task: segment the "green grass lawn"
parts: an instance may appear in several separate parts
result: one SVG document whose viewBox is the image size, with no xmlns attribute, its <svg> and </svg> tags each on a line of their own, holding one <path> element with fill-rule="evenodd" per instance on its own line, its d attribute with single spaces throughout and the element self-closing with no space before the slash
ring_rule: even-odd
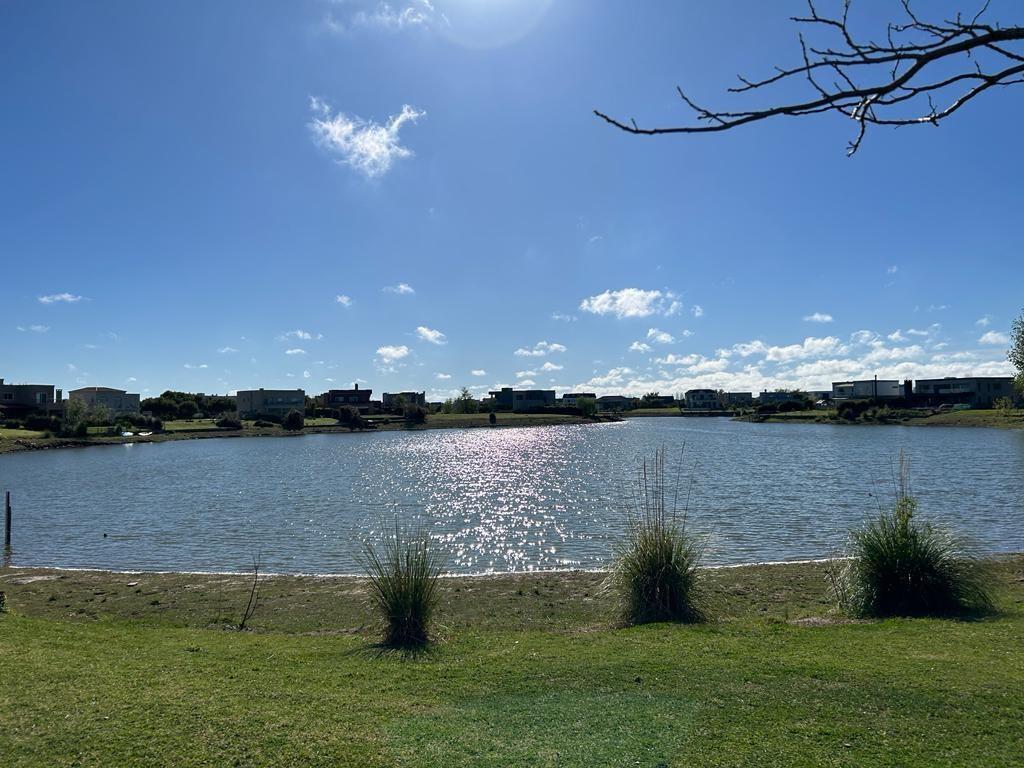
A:
<svg viewBox="0 0 1024 768">
<path fill-rule="evenodd" d="M 0 570 L 0 581 L 14 613 L 0 617 L 0 645 L 4 682 L 0 687 L 0 753 L 4 766 L 211 765 L 434 766 L 841 766 L 1021 765 L 1024 750 L 1024 557 L 999 566 L 1001 615 L 980 621 L 926 620 L 842 622 L 828 613 L 821 565 L 731 569 L 708 572 L 707 599 L 715 605 L 720 620 L 707 626 L 654 625 L 629 629 L 613 628 L 599 574 L 545 575 L 443 580 L 440 642 L 422 656 L 410 658 L 376 649 L 361 580 L 278 577 L 269 580 L 251 632 L 237 633 L 224 626 L 244 605 L 245 578 L 185 575 L 122 575 Z"/>
<path fill-rule="evenodd" d="M 202 431 L 215 430 L 219 429 L 216 424 L 214 419 L 194 419 L 192 420 L 172 420 L 163 422 L 163 428 L 166 432 L 189 431 Z"/>
<path fill-rule="evenodd" d="M 0 427 L 0 439 L 32 439 L 41 438 L 46 434 L 42 431 L 38 431 L 22 429 L 12 429 Z"/>
</svg>

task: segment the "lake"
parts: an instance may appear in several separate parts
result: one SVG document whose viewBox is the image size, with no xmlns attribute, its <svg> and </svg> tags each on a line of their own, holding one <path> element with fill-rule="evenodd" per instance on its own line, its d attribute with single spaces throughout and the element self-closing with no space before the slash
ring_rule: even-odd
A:
<svg viewBox="0 0 1024 768">
<path fill-rule="evenodd" d="M 223 571 L 244 570 L 258 551 L 268 572 L 355 573 L 363 540 L 374 540 L 396 517 L 425 526 L 448 554 L 448 571 L 456 573 L 605 567 L 628 521 L 626 503 L 641 460 L 663 446 L 674 464 L 681 454 L 681 497 L 689 495 L 688 524 L 707 537 L 707 563 L 724 564 L 821 558 L 838 554 L 851 527 L 892 499 L 894 464 L 901 448 L 912 457 L 912 480 L 922 516 L 938 520 L 970 538 L 981 552 L 1024 551 L 1024 430 L 737 423 L 725 419 L 667 417 L 595 425 L 311 435 L 275 438 L 211 439 L 19 453 L 0 456 L 0 490 L 12 491 L 14 515 L 13 565 L 117 569 Z"/>
</svg>

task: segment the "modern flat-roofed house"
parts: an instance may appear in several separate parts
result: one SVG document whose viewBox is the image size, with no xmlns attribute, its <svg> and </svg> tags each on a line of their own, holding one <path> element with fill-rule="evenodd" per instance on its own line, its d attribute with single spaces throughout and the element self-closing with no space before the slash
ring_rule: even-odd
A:
<svg viewBox="0 0 1024 768">
<path fill-rule="evenodd" d="M 687 409 L 714 410 L 718 410 L 722 408 L 722 403 L 719 394 L 716 390 L 708 389 L 692 389 L 685 392 L 685 401 Z"/>
<path fill-rule="evenodd" d="M 504 387 L 499 390 L 488 392 L 494 400 L 496 408 L 522 412 L 534 410 L 555 405 L 556 396 L 554 390 L 516 390 L 510 387 Z"/>
<path fill-rule="evenodd" d="M 630 410 L 636 407 L 636 398 L 629 397 L 618 395 L 607 395 L 597 398 L 597 402 L 599 410 L 614 411 Z"/>
<path fill-rule="evenodd" d="M 355 408 L 362 414 L 370 413 L 373 408 L 371 400 L 372 389 L 360 389 L 357 382 L 352 389 L 344 389 L 330 390 L 322 395 L 323 407 L 328 408 L 341 408 L 347 406 Z"/>
<path fill-rule="evenodd" d="M 136 415 L 140 413 L 140 395 L 113 388 L 103 387 L 85 387 L 69 391 L 69 400 L 82 402 L 88 407 L 106 407 L 114 416 L 125 415 Z"/>
<path fill-rule="evenodd" d="M 583 392 L 579 393 L 567 393 L 562 396 L 561 400 L 564 407 L 577 407 L 579 399 L 584 398 L 597 399 L 596 393 L 586 393 Z"/>
<path fill-rule="evenodd" d="M 995 400 L 1002 398 L 1014 400 L 1016 396 L 1013 377 L 947 377 L 939 379 L 927 379 L 917 380 L 914 385 L 914 393 L 918 400 L 930 400 L 937 404 L 941 402 L 953 402 L 968 403 L 976 407 L 991 407 Z"/>
<path fill-rule="evenodd" d="M 902 397 L 906 394 L 903 385 L 897 380 L 881 380 L 877 379 L 837 382 L 832 382 L 832 399 L 837 400 L 872 399 L 893 399 Z"/>
<path fill-rule="evenodd" d="M 787 391 L 770 391 L 764 390 L 759 394 L 757 399 L 758 405 L 772 404 L 776 405 L 791 402 L 800 402 L 803 398 L 801 394 Z"/>
<path fill-rule="evenodd" d="M 382 405 L 383 409 L 390 409 L 395 407 L 397 399 L 401 398 L 403 405 L 410 406 L 408 405 L 424 407 L 426 406 L 425 392 L 402 392 L 398 393 L 382 393 Z"/>
<path fill-rule="evenodd" d="M 236 395 L 238 413 L 240 418 L 255 418 L 262 415 L 285 417 L 292 409 L 305 416 L 305 393 L 303 389 L 287 390 L 268 390 L 262 388 L 255 390 L 239 390 Z"/>
<path fill-rule="evenodd" d="M 15 384 L 7 383 L 0 377 L 0 415 L 15 416 L 33 412 L 41 412 L 45 413 L 58 412 L 62 409 L 61 400 L 61 390 L 55 389 L 54 385 L 30 384 Z"/>
<path fill-rule="evenodd" d="M 725 392 L 722 397 L 723 401 L 723 406 L 738 406 L 742 407 L 752 405 L 753 401 L 753 394 L 750 392 Z"/>
</svg>

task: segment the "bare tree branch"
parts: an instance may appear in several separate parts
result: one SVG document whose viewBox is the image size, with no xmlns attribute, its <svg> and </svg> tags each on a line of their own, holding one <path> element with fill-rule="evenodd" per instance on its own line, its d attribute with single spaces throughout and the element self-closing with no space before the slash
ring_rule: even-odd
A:
<svg viewBox="0 0 1024 768">
<path fill-rule="evenodd" d="M 641 128 L 635 120 L 622 121 L 596 109 L 595 114 L 609 124 L 634 135 L 652 135 L 720 132 L 782 115 L 795 116 L 835 112 L 857 122 L 857 132 L 847 149 L 852 156 L 860 147 L 869 125 L 905 126 L 926 124 L 937 125 L 991 87 L 1024 83 L 1024 25 L 1004 27 L 981 23 L 988 2 L 966 23 L 958 13 L 956 18 L 938 23 L 924 21 L 911 10 L 909 0 L 900 0 L 908 22 L 888 24 L 885 43 L 858 40 L 849 27 L 850 0 L 845 0 L 841 17 L 820 16 L 812 0 L 808 0 L 809 16 L 791 18 L 795 23 L 832 31 L 841 38 L 841 48 L 809 46 L 801 33 L 799 39 L 803 63 L 790 68 L 775 67 L 775 74 L 757 80 L 738 76 L 741 85 L 727 89 L 730 93 L 743 94 L 797 78 L 805 79 L 816 94 L 812 99 L 756 109 L 733 111 L 712 110 L 697 104 L 677 86 L 680 99 L 695 114 L 696 124 Z M 961 56 L 974 61 L 967 71 L 950 73 Z M 831 72 L 832 85 L 826 87 L 818 78 Z M 959 84 L 969 86 L 959 93 L 945 93 Z M 946 104 L 936 108 L 935 97 Z M 872 83 L 858 86 L 857 81 Z"/>
</svg>

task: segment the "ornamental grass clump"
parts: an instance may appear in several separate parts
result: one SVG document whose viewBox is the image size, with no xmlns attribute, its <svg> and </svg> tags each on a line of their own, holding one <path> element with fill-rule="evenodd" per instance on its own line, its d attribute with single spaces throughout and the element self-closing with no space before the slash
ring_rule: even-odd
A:
<svg viewBox="0 0 1024 768">
<path fill-rule="evenodd" d="M 698 567 L 703 554 L 704 542 L 696 538 L 686 527 L 686 509 L 678 513 L 678 475 L 671 491 L 672 499 L 669 506 L 664 449 L 656 452 L 652 461 L 645 460 L 637 478 L 626 538 L 619 549 L 612 572 L 610 584 L 617 598 L 620 619 L 627 624 L 669 621 L 693 623 L 703 621 L 706 617 L 698 602 L 696 590 L 699 580 Z"/>
<path fill-rule="evenodd" d="M 978 561 L 967 552 L 961 542 L 947 531 L 916 519 L 917 503 L 910 490 L 909 477 L 910 463 L 901 452 L 894 505 L 851 533 L 850 557 L 841 567 L 834 584 L 839 606 L 852 615 L 861 617 L 962 615 L 989 611 L 993 607 L 985 573 Z"/>
<path fill-rule="evenodd" d="M 438 602 L 438 580 L 444 564 L 444 558 L 434 550 L 429 537 L 425 532 L 410 533 L 403 530 L 396 519 L 394 530 L 379 548 L 367 543 L 364 552 L 364 567 L 369 578 L 372 603 L 384 626 L 383 644 L 390 648 L 411 649 L 421 648 L 429 644 L 431 620 Z"/>
</svg>

